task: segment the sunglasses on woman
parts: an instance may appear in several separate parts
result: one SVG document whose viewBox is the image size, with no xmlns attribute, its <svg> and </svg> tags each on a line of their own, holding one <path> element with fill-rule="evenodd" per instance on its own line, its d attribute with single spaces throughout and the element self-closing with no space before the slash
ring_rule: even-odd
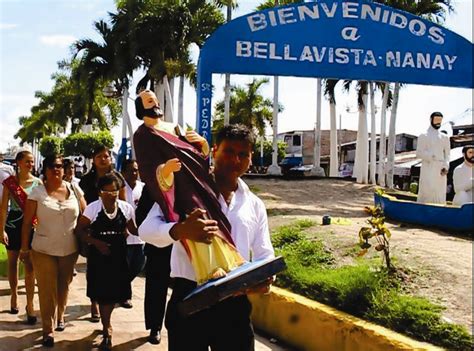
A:
<svg viewBox="0 0 474 351">
<path fill-rule="evenodd" d="M 105 195 L 116 196 L 119 194 L 119 190 L 109 191 L 104 190 L 100 190 L 100 193 Z"/>
</svg>

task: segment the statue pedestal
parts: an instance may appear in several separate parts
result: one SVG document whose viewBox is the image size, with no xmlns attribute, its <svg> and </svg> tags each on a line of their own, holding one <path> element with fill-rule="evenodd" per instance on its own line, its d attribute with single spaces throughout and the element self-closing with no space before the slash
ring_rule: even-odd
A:
<svg viewBox="0 0 474 351">
<path fill-rule="evenodd" d="M 190 293 L 178 306 L 180 313 L 185 316 L 190 315 L 210 307 L 228 298 L 233 296 L 237 293 L 253 287 L 265 281 L 276 274 L 286 269 L 286 263 L 280 255 L 279 257 L 265 259 L 258 261 L 245 263 L 241 266 L 236 268 L 223 277 L 208 282 L 203 285 L 199 286 Z"/>
<path fill-rule="evenodd" d="M 315 166 L 311 169 L 310 174 L 311 176 L 315 176 L 324 177 L 326 176 L 324 169 L 321 167 L 317 167 Z"/>
<path fill-rule="evenodd" d="M 277 165 L 273 165 L 273 164 L 269 166 L 267 170 L 267 174 L 272 175 L 282 175 L 281 170 L 281 168 Z"/>
</svg>

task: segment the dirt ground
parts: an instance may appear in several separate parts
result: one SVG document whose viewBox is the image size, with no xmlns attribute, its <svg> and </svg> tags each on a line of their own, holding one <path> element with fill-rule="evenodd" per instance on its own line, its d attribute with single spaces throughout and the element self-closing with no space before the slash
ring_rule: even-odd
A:
<svg viewBox="0 0 474 351">
<path fill-rule="evenodd" d="M 387 220 L 388 226 L 392 233 L 391 244 L 392 257 L 397 268 L 401 268 L 407 276 L 407 292 L 425 297 L 445 307 L 443 316 L 446 320 L 466 326 L 471 333 L 473 328 L 472 303 L 473 299 L 472 282 L 472 256 L 473 246 L 472 239 L 458 236 L 438 230 L 399 223 Z M 287 180 L 265 179 L 244 179 L 265 203 L 268 211 L 271 230 L 300 218 L 310 218 L 320 224 L 323 215 L 331 215 L 333 224 L 329 226 L 319 226 L 313 229 L 315 235 L 321 237 L 325 244 L 333 253 L 341 265 L 350 263 L 359 250 L 357 245 L 359 228 L 367 225 L 366 221 L 368 217 L 363 210 L 364 206 L 373 205 L 373 187 L 340 180 Z"/>
</svg>

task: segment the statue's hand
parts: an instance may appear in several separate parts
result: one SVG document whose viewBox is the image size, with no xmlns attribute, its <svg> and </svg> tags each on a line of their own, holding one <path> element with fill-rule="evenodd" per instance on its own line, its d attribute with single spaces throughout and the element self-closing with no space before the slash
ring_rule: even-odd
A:
<svg viewBox="0 0 474 351">
<path fill-rule="evenodd" d="M 206 140 L 196 132 L 193 130 L 186 130 L 185 136 L 186 140 L 190 143 L 197 143 L 201 144 Z"/>
<path fill-rule="evenodd" d="M 181 163 L 178 158 L 174 158 L 167 161 L 166 162 L 161 171 L 162 171 L 163 178 L 165 178 L 165 179 L 169 177 L 171 173 L 178 172 L 181 168 Z"/>
<path fill-rule="evenodd" d="M 193 130 L 186 130 L 186 134 L 185 137 L 188 142 L 192 144 L 199 144 L 201 149 L 201 151 L 206 157 L 209 153 L 210 149 L 206 139 L 204 138 Z"/>
</svg>

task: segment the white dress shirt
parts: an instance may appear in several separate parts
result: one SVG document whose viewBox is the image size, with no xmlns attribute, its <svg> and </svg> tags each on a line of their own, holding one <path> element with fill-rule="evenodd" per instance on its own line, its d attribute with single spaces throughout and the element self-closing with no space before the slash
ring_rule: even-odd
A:
<svg viewBox="0 0 474 351">
<path fill-rule="evenodd" d="M 129 184 L 125 180 L 125 196 L 126 200 L 133 208 L 135 211 L 138 204 L 138 202 L 142 194 L 143 188 L 145 184 L 141 181 L 137 180 L 134 188 L 132 189 Z M 131 245 L 144 244 L 144 243 L 138 236 L 130 234 L 127 238 L 127 245 Z"/>
<path fill-rule="evenodd" d="M 224 213 L 227 217 L 232 227 L 231 235 L 237 249 L 244 259 L 254 261 L 274 257 L 274 251 L 270 239 L 266 210 L 262 201 L 250 191 L 245 182 L 240 179 L 238 181 L 238 187 L 228 206 L 222 196 L 219 197 L 219 202 Z M 173 243 L 171 258 L 171 277 L 175 277 L 184 278 L 189 280 L 196 281 L 193 268 L 182 244 L 170 237 L 169 231 L 175 223 L 167 223 L 159 205 L 155 203 L 144 221 L 138 229 L 140 238 L 148 243 L 158 247 L 165 247 Z"/>
<path fill-rule="evenodd" d="M 3 181 L 9 177 L 15 174 L 14 168 L 13 167 L 2 162 L 0 162 L 0 200 L 3 193 Z"/>
<path fill-rule="evenodd" d="M 37 208 L 36 213 L 38 221 L 32 243 L 32 250 L 53 256 L 58 256 L 62 257 L 70 255 L 77 251 L 77 240 L 74 231 L 79 213 L 79 204 L 75 194 L 71 192 L 67 199 L 63 201 L 59 201 L 55 198 L 49 196 L 44 185 L 41 184 L 33 188 L 30 194 L 28 195 L 28 199 L 37 202 Z M 79 187 L 77 190 L 83 196 L 82 190 Z"/>
</svg>

